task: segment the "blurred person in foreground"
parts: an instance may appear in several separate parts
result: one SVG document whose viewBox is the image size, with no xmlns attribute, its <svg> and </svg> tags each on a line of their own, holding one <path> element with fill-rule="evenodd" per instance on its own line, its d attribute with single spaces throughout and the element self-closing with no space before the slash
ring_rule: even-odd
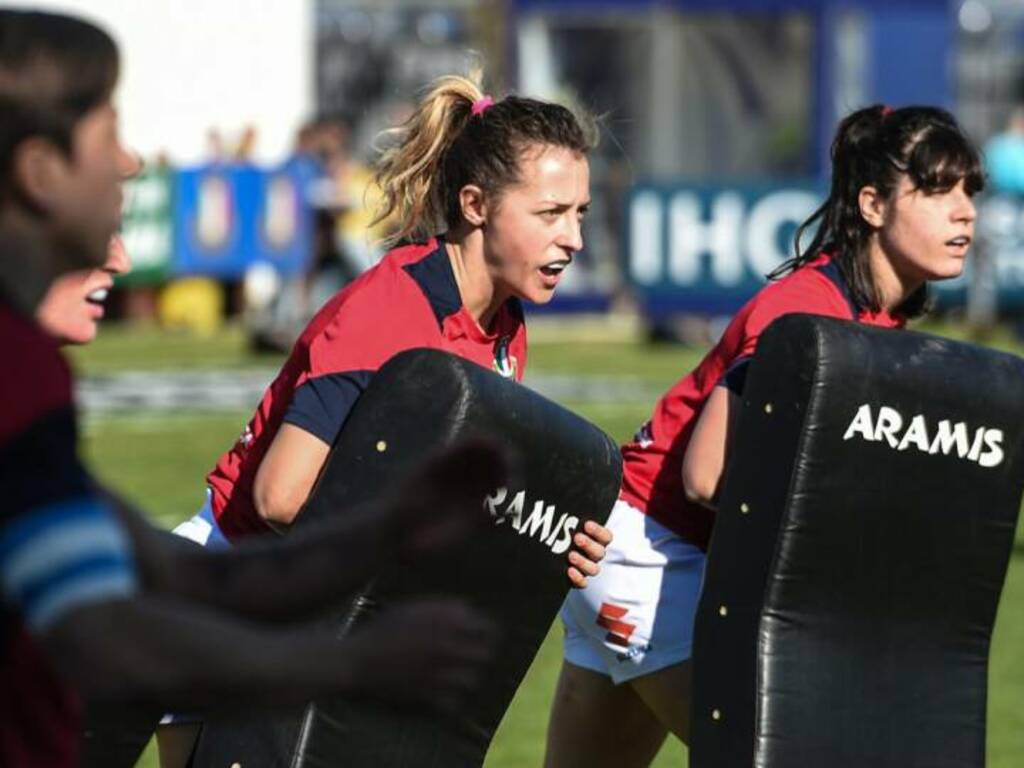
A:
<svg viewBox="0 0 1024 768">
<path fill-rule="evenodd" d="M 100 322 L 106 314 L 105 304 L 114 285 L 115 277 L 130 272 L 131 262 L 120 236 L 115 234 L 110 241 L 105 261 L 97 268 L 70 272 L 57 277 L 50 286 L 35 313 L 37 322 L 61 345 L 71 344 L 80 345 L 89 344 L 97 337 Z"/>
<path fill-rule="evenodd" d="M 377 513 L 353 510 L 343 522 L 280 541 L 258 541 L 227 553 L 213 554 L 156 529 L 93 480 L 78 459 L 70 373 L 55 344 L 33 319 L 46 290 L 62 274 L 100 267 L 120 218 L 121 182 L 136 162 L 121 146 L 111 98 L 119 68 L 116 45 L 100 28 L 68 16 L 0 9 L 0 325 L 0 346 L 8 366 L 0 380 L 0 487 L 5 495 L 0 520 L 0 765 L 74 766 L 78 760 L 81 699 L 202 706 L 298 701 L 333 691 L 446 707 L 454 706 L 491 648 L 489 627 L 462 605 L 446 601 L 421 602 L 392 610 L 342 642 L 328 630 L 289 623 L 313 613 L 355 586 L 387 556 L 415 557 L 467 532 L 481 515 L 479 498 L 504 480 L 504 460 L 493 448 L 478 443 L 432 461 Z M 68 326 L 55 332 L 69 341 L 78 331 Z"/>
</svg>

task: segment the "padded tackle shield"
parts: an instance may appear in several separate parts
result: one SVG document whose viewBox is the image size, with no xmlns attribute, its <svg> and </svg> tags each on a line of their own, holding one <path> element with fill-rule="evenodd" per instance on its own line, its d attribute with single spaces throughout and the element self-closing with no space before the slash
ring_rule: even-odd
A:
<svg viewBox="0 0 1024 768">
<path fill-rule="evenodd" d="M 329 700 L 315 703 L 293 713 L 253 713 L 247 718 L 207 722 L 194 761 L 198 768 L 254 765 L 305 768 L 325 766 L 447 768 L 481 765 L 496 728 L 558 612 L 568 588 L 566 556 L 573 531 L 589 518 L 604 523 L 619 492 L 622 463 L 617 445 L 594 425 L 522 386 L 463 359 L 436 350 L 412 350 L 397 355 L 379 370 L 344 426 L 318 484 L 296 524 L 308 524 L 374 498 L 400 481 L 427 455 L 461 438 L 484 435 L 497 440 L 517 453 L 519 475 L 511 486 L 488 499 L 496 523 L 428 563 L 388 567 L 354 602 L 347 616 L 334 618 L 341 631 L 395 602 L 421 595 L 446 595 L 464 598 L 497 623 L 501 639 L 498 655 L 469 699 L 473 707 L 457 722 L 430 712 L 413 714 L 366 701 Z"/>
<path fill-rule="evenodd" d="M 764 333 L 749 371 L 730 464 L 713 535 L 695 632 L 691 767 L 696 768 L 913 768 L 981 768 L 985 761 L 987 669 L 990 638 L 1014 536 L 1023 480 L 1024 361 L 1012 356 L 908 331 L 896 332 L 803 314 L 780 318 Z"/>
</svg>

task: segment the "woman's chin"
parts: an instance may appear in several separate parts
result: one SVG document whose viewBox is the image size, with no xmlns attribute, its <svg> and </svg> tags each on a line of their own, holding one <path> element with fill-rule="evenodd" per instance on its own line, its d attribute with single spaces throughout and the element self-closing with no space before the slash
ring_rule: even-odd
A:
<svg viewBox="0 0 1024 768">
<path fill-rule="evenodd" d="M 951 259 L 944 264 L 942 270 L 937 270 L 937 274 L 928 279 L 939 281 L 955 279 L 961 276 L 964 272 L 965 262 L 963 258 Z"/>
</svg>

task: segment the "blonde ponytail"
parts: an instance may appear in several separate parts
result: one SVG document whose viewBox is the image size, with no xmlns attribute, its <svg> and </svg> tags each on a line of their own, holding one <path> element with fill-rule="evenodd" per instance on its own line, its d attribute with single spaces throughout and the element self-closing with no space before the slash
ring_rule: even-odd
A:
<svg viewBox="0 0 1024 768">
<path fill-rule="evenodd" d="M 378 159 L 375 177 L 381 200 L 371 227 L 384 222 L 392 232 L 384 241 L 388 246 L 405 239 L 423 239 L 458 226 L 463 221 L 459 193 L 467 185 L 477 185 L 489 199 L 498 200 L 505 189 L 521 180 L 521 162 L 526 148 L 533 146 L 557 146 L 585 155 L 594 145 L 593 131 L 584 130 L 579 119 L 567 108 L 553 103 L 511 95 L 496 101 L 481 92 L 479 71 L 467 77 L 449 76 L 435 81 L 405 124 L 383 134 L 395 141 Z"/>
<path fill-rule="evenodd" d="M 397 139 L 394 145 L 385 149 L 377 163 L 375 182 L 381 191 L 382 198 L 371 226 L 384 222 L 394 222 L 398 225 L 384 241 L 388 245 L 412 237 L 426 237 L 437 233 L 445 221 L 445 201 L 442 186 L 442 169 L 445 156 L 470 119 L 472 105 L 484 96 L 477 77 L 447 76 L 435 81 L 414 112 L 403 125 L 385 132 L 384 137 Z"/>
</svg>

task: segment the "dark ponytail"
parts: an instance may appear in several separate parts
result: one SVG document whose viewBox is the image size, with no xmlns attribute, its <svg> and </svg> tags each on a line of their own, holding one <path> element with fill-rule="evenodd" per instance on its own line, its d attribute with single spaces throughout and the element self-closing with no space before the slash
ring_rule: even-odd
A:
<svg viewBox="0 0 1024 768">
<path fill-rule="evenodd" d="M 794 245 L 795 255 L 767 276 L 776 280 L 826 252 L 830 253 L 858 305 L 877 312 L 882 308 L 868 260 L 868 242 L 873 230 L 860 214 L 859 192 L 866 186 L 874 187 L 883 198 L 891 199 L 903 175 L 907 175 L 915 188 L 930 194 L 948 191 L 963 179 L 968 194 L 974 195 L 984 187 L 984 177 L 979 153 L 948 111 L 932 107 L 908 107 L 897 109 L 876 105 L 849 114 L 840 124 L 831 148 L 831 186 L 827 200 L 797 229 Z M 923 313 L 927 305 L 927 288 L 925 284 L 896 310 L 909 318 Z M 803 236 L 811 231 L 815 233 L 806 248 L 800 247 Z"/>
</svg>

